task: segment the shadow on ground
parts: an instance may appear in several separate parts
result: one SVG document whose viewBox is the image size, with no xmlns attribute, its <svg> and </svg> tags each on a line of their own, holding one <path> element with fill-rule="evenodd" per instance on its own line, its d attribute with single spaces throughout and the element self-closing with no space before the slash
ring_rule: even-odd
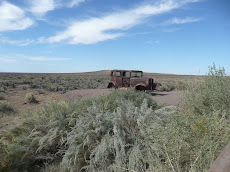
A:
<svg viewBox="0 0 230 172">
<path fill-rule="evenodd" d="M 150 95 L 155 96 L 165 96 L 169 94 L 163 93 L 165 94 L 155 92 L 151 92 Z"/>
</svg>

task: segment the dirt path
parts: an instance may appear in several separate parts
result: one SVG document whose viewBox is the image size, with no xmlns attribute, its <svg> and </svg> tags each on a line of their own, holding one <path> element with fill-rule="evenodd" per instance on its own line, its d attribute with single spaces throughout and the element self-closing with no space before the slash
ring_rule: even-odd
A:
<svg viewBox="0 0 230 172">
<path fill-rule="evenodd" d="M 165 106 L 170 106 L 172 105 L 177 106 L 179 104 L 182 94 L 182 92 L 180 91 L 172 91 L 168 92 L 152 92 L 151 94 L 153 98 L 154 99 L 158 102 L 157 103 L 161 104 Z"/>
<path fill-rule="evenodd" d="M 109 89 L 87 89 L 83 90 L 78 90 L 70 91 L 61 96 L 65 99 L 69 101 L 74 101 L 79 100 L 83 98 L 94 97 L 104 94 L 106 95 L 110 93 L 112 91 Z M 173 105 L 177 106 L 179 103 L 180 99 L 182 95 L 182 92 L 178 91 L 164 92 L 153 91 L 155 92 L 149 92 L 149 94 L 153 96 L 151 97 L 158 102 L 156 103 L 167 106 Z"/>
</svg>

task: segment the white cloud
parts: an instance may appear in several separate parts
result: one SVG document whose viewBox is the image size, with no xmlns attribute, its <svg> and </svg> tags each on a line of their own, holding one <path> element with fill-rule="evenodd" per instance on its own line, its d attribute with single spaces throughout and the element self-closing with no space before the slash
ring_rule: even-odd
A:
<svg viewBox="0 0 230 172">
<path fill-rule="evenodd" d="M 28 61 L 31 62 L 41 62 L 56 61 L 67 61 L 72 59 L 68 58 L 58 58 L 52 57 L 36 56 L 27 56 L 23 54 L 15 54 L 17 55 L 6 56 L 0 57 L 0 61 L 9 62 L 24 61 L 26 60 L 28 63 Z"/>
<path fill-rule="evenodd" d="M 172 18 L 172 19 L 165 22 L 164 25 L 179 24 L 184 24 L 189 23 L 198 22 L 202 20 L 201 18 L 191 18 L 193 17 L 179 18 L 176 17 Z"/>
<path fill-rule="evenodd" d="M 29 11 L 35 15 L 35 16 L 40 17 L 44 16 L 47 12 L 54 10 L 57 6 L 57 5 L 54 0 L 28 0 L 30 6 Z"/>
<path fill-rule="evenodd" d="M 0 32 L 3 31 L 19 30 L 23 30 L 29 27 L 33 24 L 33 21 L 29 18 L 25 16 L 24 11 L 20 8 L 6 1 L 2 1 L 1 3 L 0 1 Z"/>
<path fill-rule="evenodd" d="M 35 42 L 36 41 L 28 39 L 24 40 L 10 40 L 6 38 L 1 37 L 3 38 L 1 38 L 0 36 L 0 40 L 2 43 L 6 43 L 19 46 L 26 46 Z"/>
<path fill-rule="evenodd" d="M 69 58 L 57 58 L 45 57 L 41 56 L 35 57 L 27 56 L 23 56 L 24 58 L 32 61 L 66 61 L 71 59 Z"/>
<path fill-rule="evenodd" d="M 79 5 L 81 3 L 87 1 L 85 0 L 71 0 L 71 1 L 68 5 L 68 7 L 73 7 Z"/>
<path fill-rule="evenodd" d="M 27 0 L 27 1 L 29 5 L 29 11 L 35 15 L 36 17 L 40 18 L 44 16 L 50 11 L 52 11 L 58 8 L 68 7 L 71 8 L 80 4 L 81 3 L 85 2 L 87 0 Z"/>
<path fill-rule="evenodd" d="M 144 19 L 151 16 L 163 14 L 173 10 L 180 7 L 185 4 L 189 2 L 193 2 L 195 0 L 165 0 L 154 4 L 147 5 L 143 5 L 136 8 L 124 11 L 117 12 L 97 18 L 91 18 L 86 20 L 73 22 L 65 31 L 58 33 L 54 36 L 48 38 L 47 41 L 51 43 L 57 42 L 66 41 L 71 44 L 93 44 L 98 42 L 107 40 L 111 39 L 115 39 L 125 34 L 121 32 L 113 32 L 116 31 L 126 30 L 143 22 Z"/>
<path fill-rule="evenodd" d="M 17 61 L 15 59 L 11 59 L 6 57 L 0 57 L 0 61 L 6 62 L 10 63 L 15 62 Z"/>
</svg>

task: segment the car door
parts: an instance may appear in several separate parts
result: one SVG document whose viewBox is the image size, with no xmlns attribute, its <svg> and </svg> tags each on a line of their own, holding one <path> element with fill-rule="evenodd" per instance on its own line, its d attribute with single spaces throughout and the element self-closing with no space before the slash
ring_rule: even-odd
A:
<svg viewBox="0 0 230 172">
<path fill-rule="evenodd" d="M 122 87 L 130 87 L 130 72 L 123 72 L 122 75 Z"/>
</svg>

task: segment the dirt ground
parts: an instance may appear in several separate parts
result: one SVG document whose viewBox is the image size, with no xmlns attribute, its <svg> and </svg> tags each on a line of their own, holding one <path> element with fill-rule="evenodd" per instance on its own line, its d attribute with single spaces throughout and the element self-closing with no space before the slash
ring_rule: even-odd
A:
<svg viewBox="0 0 230 172">
<path fill-rule="evenodd" d="M 48 102 L 51 100 L 57 100 L 57 101 L 61 100 L 59 93 L 49 92 L 44 90 L 40 91 L 42 89 L 31 89 L 26 85 L 21 85 L 13 89 L 8 89 L 7 92 L 3 93 L 4 97 L 4 101 L 10 104 L 11 104 L 15 111 L 15 114 L 5 115 L 0 114 L 0 130 L 2 129 L 6 129 L 11 126 L 17 124 L 25 117 L 21 114 L 24 114 L 28 112 L 32 112 L 36 109 L 42 107 L 43 104 Z M 31 92 L 34 93 L 35 96 L 38 103 L 28 103 L 26 100 L 26 94 Z"/>
<path fill-rule="evenodd" d="M 8 89 L 6 93 L 4 93 L 5 101 L 9 102 L 14 108 L 20 112 L 26 112 L 29 110 L 33 110 L 42 106 L 43 103 L 47 103 L 48 102 L 52 99 L 53 100 L 60 100 L 60 98 L 59 93 L 53 92 L 49 92 L 44 90 L 38 89 L 31 89 L 24 85 L 21 85 L 16 88 L 12 89 Z M 34 94 L 38 103 L 29 103 L 26 101 L 26 97 L 27 93 L 31 93 L 32 92 Z M 23 89 L 23 87 L 26 87 L 26 89 Z M 42 94 L 41 92 L 42 90 Z"/>
<path fill-rule="evenodd" d="M 152 92 L 146 92 L 151 95 L 152 95 L 152 98 L 157 101 L 158 104 L 166 106 L 170 106 L 172 105 L 176 106 L 179 104 L 182 93 L 181 91 L 177 91 L 165 92 L 154 91 Z M 83 98 L 94 97 L 105 94 L 106 95 L 110 93 L 111 91 L 111 89 L 87 89 L 83 90 L 78 90 L 70 91 L 62 95 L 62 97 L 66 100 L 71 101 L 75 101 L 79 100 Z"/>
<path fill-rule="evenodd" d="M 181 98 L 183 94 L 183 92 L 182 91 L 178 91 L 162 92 L 157 91 L 149 93 L 151 94 L 153 99 L 157 101 L 157 103 L 165 106 L 169 106 L 173 105 L 174 106 L 178 106 L 180 102 Z"/>
</svg>

